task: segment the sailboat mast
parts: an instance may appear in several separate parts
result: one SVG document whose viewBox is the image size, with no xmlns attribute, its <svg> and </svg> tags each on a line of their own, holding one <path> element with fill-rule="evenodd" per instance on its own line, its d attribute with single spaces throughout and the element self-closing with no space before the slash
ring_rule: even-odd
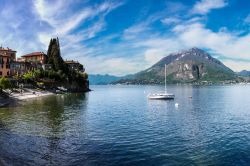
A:
<svg viewBox="0 0 250 166">
<path fill-rule="evenodd" d="M 165 65 L 165 94 L 167 90 L 166 87 L 166 63 Z"/>
</svg>

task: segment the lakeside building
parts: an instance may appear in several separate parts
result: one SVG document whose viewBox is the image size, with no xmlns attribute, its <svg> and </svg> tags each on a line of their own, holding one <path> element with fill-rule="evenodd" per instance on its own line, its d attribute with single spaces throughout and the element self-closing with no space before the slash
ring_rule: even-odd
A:
<svg viewBox="0 0 250 166">
<path fill-rule="evenodd" d="M 85 69 L 82 64 L 81 64 L 77 61 L 70 60 L 66 60 L 65 62 L 69 67 L 70 70 L 72 70 L 84 72 L 85 70 Z"/>
<path fill-rule="evenodd" d="M 31 64 L 29 62 L 25 62 L 25 59 L 21 58 L 17 58 L 16 61 L 12 62 L 11 65 L 11 76 L 16 75 L 21 75 L 32 69 Z"/>
<path fill-rule="evenodd" d="M 43 52 L 34 52 L 21 56 L 21 58 L 23 58 L 25 62 L 35 63 L 39 63 L 44 64 L 46 62 L 47 58 L 46 54 Z"/>
<path fill-rule="evenodd" d="M 43 52 L 34 52 L 27 54 L 20 57 L 27 63 L 29 63 L 30 67 L 30 68 L 28 67 L 29 70 L 38 69 L 48 70 L 52 69 L 52 65 L 50 64 L 46 64 L 47 59 L 47 55 Z"/>
<path fill-rule="evenodd" d="M 52 69 L 52 65 L 46 63 L 47 59 L 47 55 L 43 52 L 33 52 L 22 56 L 18 58 L 16 58 L 16 51 L 13 50 L 7 47 L 7 48 L 0 47 L 0 77 L 10 77 L 16 75 L 21 75 L 29 71 L 38 69 L 42 69 L 46 71 L 50 70 Z M 71 60 L 68 60 L 64 61 L 68 66 L 70 70 L 76 70 L 74 71 L 84 72 L 85 70 L 82 64 L 81 64 L 77 61 Z"/>
<path fill-rule="evenodd" d="M 8 48 L 3 48 L 1 45 L 0 50 L 0 77 L 9 77 L 11 74 L 11 63 L 15 61 L 16 57 L 16 51 L 13 50 L 7 47 Z"/>
</svg>

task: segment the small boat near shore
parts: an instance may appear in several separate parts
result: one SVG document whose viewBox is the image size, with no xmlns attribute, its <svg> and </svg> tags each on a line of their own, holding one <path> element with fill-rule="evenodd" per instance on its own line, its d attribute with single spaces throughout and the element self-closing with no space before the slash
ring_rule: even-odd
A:
<svg viewBox="0 0 250 166">
<path fill-rule="evenodd" d="M 167 93 L 166 82 L 166 63 L 165 65 L 165 91 L 162 93 L 156 93 L 150 94 L 148 95 L 148 99 L 165 100 L 173 100 L 175 97 L 175 95 L 170 93 Z"/>
</svg>

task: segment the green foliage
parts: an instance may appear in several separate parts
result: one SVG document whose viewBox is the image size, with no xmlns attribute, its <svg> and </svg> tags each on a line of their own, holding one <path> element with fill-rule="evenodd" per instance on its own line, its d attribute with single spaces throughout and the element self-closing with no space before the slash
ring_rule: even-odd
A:
<svg viewBox="0 0 250 166">
<path fill-rule="evenodd" d="M 28 72 L 22 75 L 23 80 L 28 81 L 32 80 L 34 77 L 34 73 L 31 71 Z"/>
<path fill-rule="evenodd" d="M 66 64 L 64 62 L 61 56 L 59 41 L 58 37 L 57 39 L 54 38 L 50 40 L 50 42 L 47 53 L 48 59 L 48 63 L 52 65 L 52 68 L 56 71 L 61 70 L 65 72 L 68 72 L 68 68 Z"/>
<path fill-rule="evenodd" d="M 88 78 L 88 74 L 84 72 L 84 73 L 81 74 L 81 75 L 86 81 Z"/>
<path fill-rule="evenodd" d="M 8 78 L 2 77 L 0 79 L 0 89 L 8 89 L 12 87 L 10 82 Z"/>
<path fill-rule="evenodd" d="M 69 70 L 69 69 L 68 65 L 64 62 L 60 52 L 60 47 L 58 38 L 50 39 L 50 43 L 48 47 L 46 63 L 50 64 L 52 65 L 52 69 L 48 70 L 39 69 L 30 71 L 20 76 L 17 75 L 16 77 L 19 81 L 23 81 L 31 83 L 34 85 L 38 86 L 42 86 L 46 84 L 45 86 L 54 87 L 52 86 L 67 85 L 72 83 L 76 84 L 75 83 L 79 84 L 79 88 L 85 87 L 88 77 L 87 73 L 83 73 L 78 71 L 73 70 Z M 84 69 L 83 65 L 82 66 L 81 64 L 79 68 L 82 72 Z"/>
<path fill-rule="evenodd" d="M 227 80 L 232 80 L 236 79 L 235 75 L 231 72 L 218 69 L 207 67 L 207 74 L 202 77 L 201 80 L 202 81 L 207 81 L 216 82 L 214 83 Z"/>
<path fill-rule="evenodd" d="M 43 73 L 44 75 L 43 70 L 34 70 L 33 73 L 33 78 L 36 79 L 43 77 Z"/>
</svg>

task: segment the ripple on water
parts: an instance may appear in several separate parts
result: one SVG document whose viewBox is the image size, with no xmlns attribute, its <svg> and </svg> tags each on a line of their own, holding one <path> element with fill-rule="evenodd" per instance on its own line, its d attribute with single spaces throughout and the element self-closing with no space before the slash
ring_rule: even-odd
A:
<svg viewBox="0 0 250 166">
<path fill-rule="evenodd" d="M 6 164 L 21 165 L 80 165 L 84 162 L 84 165 L 205 165 L 247 165 L 250 161 L 250 121 L 249 117 L 250 111 L 250 104 L 247 99 L 250 92 L 250 87 L 228 86 L 211 86 L 207 87 L 185 86 L 169 86 L 168 89 L 176 95 L 175 101 L 148 101 L 144 92 L 160 91 L 161 86 L 95 86 L 93 92 L 85 95 L 78 94 L 74 95 L 54 96 L 26 102 L 19 106 L 14 108 L 0 109 L 0 165 L 3 160 Z M 178 109 L 174 108 L 176 102 L 180 103 Z M 231 98 L 234 94 L 237 98 Z M 192 99 L 187 97 L 192 95 Z"/>
</svg>

